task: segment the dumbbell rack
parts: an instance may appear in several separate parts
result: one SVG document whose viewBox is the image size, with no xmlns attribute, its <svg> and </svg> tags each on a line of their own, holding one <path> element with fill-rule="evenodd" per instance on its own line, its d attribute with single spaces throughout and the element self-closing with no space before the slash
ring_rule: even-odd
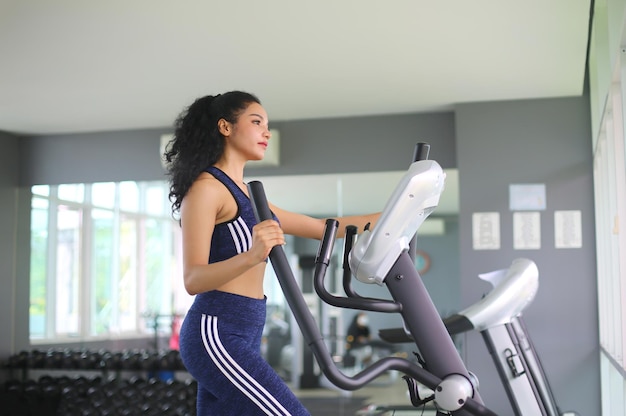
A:
<svg viewBox="0 0 626 416">
<path fill-rule="evenodd" d="M 194 416 L 197 384 L 187 373 L 176 350 L 165 351 L 128 350 L 116 352 L 62 349 L 23 351 L 8 358 L 2 366 L 10 378 L 0 387 L 0 416 L 42 415 L 125 415 Z"/>
</svg>

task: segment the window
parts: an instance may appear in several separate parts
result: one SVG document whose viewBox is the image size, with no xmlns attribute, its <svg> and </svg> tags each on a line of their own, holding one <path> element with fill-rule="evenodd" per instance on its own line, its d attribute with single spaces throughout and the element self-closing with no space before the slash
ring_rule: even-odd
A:
<svg viewBox="0 0 626 416">
<path fill-rule="evenodd" d="M 626 61 L 623 53 L 615 71 L 612 84 L 609 89 L 597 139 L 594 148 L 594 181 L 595 193 L 598 295 L 601 354 L 602 400 L 603 414 L 623 414 L 626 407 L 626 227 L 626 160 L 624 125 L 624 100 L 626 96 L 626 84 L 623 79 L 626 72 Z"/>
<path fill-rule="evenodd" d="M 191 298 L 183 291 L 180 261 L 180 228 L 171 215 L 167 184 L 163 182 L 122 182 L 118 183 L 69 184 L 54 186 L 39 185 L 32 187 L 31 221 L 30 341 L 55 341 L 84 340 L 135 336 L 153 331 L 151 317 L 155 315 L 170 315 L 186 310 Z"/>
</svg>

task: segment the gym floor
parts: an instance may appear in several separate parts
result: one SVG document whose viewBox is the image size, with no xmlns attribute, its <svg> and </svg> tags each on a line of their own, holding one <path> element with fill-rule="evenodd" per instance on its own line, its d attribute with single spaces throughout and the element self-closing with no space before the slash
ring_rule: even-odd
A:
<svg viewBox="0 0 626 416">
<path fill-rule="evenodd" d="M 415 408 L 411 406 L 406 383 L 398 372 L 391 372 L 382 376 L 374 382 L 361 389 L 353 391 L 341 391 L 327 383 L 321 383 L 329 386 L 313 389 L 295 390 L 296 395 L 301 398 L 313 416 L 325 416 L 329 414 L 316 409 L 315 400 L 321 398 L 364 398 L 363 402 L 358 406 L 358 410 L 354 410 L 355 406 L 342 406 L 340 400 L 333 412 L 333 416 L 435 416 L 435 412 L 431 407 L 421 408 Z"/>
</svg>

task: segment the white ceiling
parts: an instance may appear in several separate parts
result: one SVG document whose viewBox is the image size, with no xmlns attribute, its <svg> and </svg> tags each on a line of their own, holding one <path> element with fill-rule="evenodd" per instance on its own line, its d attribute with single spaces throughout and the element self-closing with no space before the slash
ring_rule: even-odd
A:
<svg viewBox="0 0 626 416">
<path fill-rule="evenodd" d="M 179 112 L 198 96 L 239 89 L 258 94 L 272 120 L 284 120 L 451 110 L 456 103 L 575 96 L 582 95 L 586 58 L 590 0 L 459 0 L 431 1 L 420 0 L 358 1 L 321 0 L 305 2 L 290 0 L 251 1 L 163 0 L 120 0 L 98 1 L 72 0 L 0 0 L 0 131 L 29 135 L 169 127 Z M 353 212 L 348 198 L 337 202 L 336 196 L 307 192 L 310 197 L 282 195 L 283 184 L 279 178 L 267 179 L 273 202 L 286 208 L 315 214 L 339 207 L 346 214 Z M 458 208 L 457 173 L 452 171 L 437 213 L 454 213 Z M 354 189 L 392 188 L 387 179 L 399 177 L 398 172 L 357 180 Z M 297 178 L 299 184 L 308 183 L 307 189 L 328 189 L 336 193 L 337 178 L 320 176 L 316 178 Z M 382 209 L 381 196 L 364 200 L 362 191 L 352 199 L 357 208 Z M 326 203 L 314 210 L 318 201 Z"/>
<path fill-rule="evenodd" d="M 164 0 L 120 0 L 98 1 L 70 0 L 0 0 L 0 130 L 22 134 L 46 134 L 160 127 L 170 126 L 177 114 L 197 96 L 240 88 L 258 94 L 273 120 L 434 111 L 451 108 L 456 103 L 548 97 L 576 96 L 582 93 L 587 46 L 590 0 L 429 0 L 352 1 L 324 0 L 302 2 L 291 0 L 252 1 Z"/>
</svg>

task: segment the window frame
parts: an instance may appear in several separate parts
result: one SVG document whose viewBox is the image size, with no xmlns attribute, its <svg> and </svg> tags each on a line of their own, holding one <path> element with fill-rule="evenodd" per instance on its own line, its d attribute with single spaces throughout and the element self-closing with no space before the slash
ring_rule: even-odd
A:
<svg viewBox="0 0 626 416">
<path fill-rule="evenodd" d="M 44 291 L 43 334 L 29 332 L 30 343 L 35 344 L 77 342 L 132 338 L 154 335 L 154 328 L 151 320 L 153 315 L 175 315 L 189 303 L 189 295 L 180 293 L 181 286 L 174 284 L 175 279 L 182 279 L 181 252 L 174 247 L 181 242 L 180 227 L 172 215 L 167 195 L 169 191 L 166 182 L 155 181 L 145 182 L 134 182 L 137 188 L 138 199 L 136 209 L 121 210 L 122 202 L 121 188 L 133 181 L 114 182 L 114 203 L 110 206 L 95 205 L 92 200 L 92 184 L 82 184 L 84 191 L 82 202 L 65 200 L 59 197 L 59 185 L 31 187 L 31 217 L 33 209 L 46 210 L 38 200 L 47 201 L 45 252 L 44 282 L 38 282 Z M 58 282 L 57 258 L 59 230 L 57 222 L 59 210 L 62 205 L 77 211 L 80 218 L 78 248 L 79 252 L 78 281 L 78 322 L 77 333 L 71 332 L 59 333 L 57 325 L 58 313 L 57 309 L 58 291 L 56 286 Z M 112 266 L 108 272 L 108 285 L 112 285 L 107 296 L 113 312 L 104 327 L 109 326 L 109 330 L 105 331 L 98 327 L 99 321 L 95 319 L 98 309 L 95 305 L 97 288 L 95 264 L 96 255 L 94 214 L 96 210 L 110 213 L 112 217 L 111 240 L 107 249 L 110 253 Z M 135 231 L 128 242 L 131 252 L 127 253 L 133 289 L 130 294 L 129 316 L 132 321 L 121 322 L 118 314 L 120 294 L 117 285 L 120 280 L 120 247 L 122 235 L 120 229 L 124 223 L 133 225 Z M 157 284 L 148 285 L 151 279 L 145 274 L 148 267 L 144 263 L 150 255 L 153 259 L 163 255 L 163 272 L 157 278 Z M 162 301 L 155 304 L 162 306 L 160 310 L 148 311 L 150 290 L 163 299 L 175 299 L 165 306 Z M 162 209 L 154 209 L 154 187 L 162 188 L 160 193 L 164 196 Z M 157 249 L 157 253 L 147 250 L 151 238 L 160 240 L 158 244 L 152 244 L 151 250 Z M 34 229 L 31 223 L 31 247 L 33 243 L 33 233 L 43 231 Z M 148 235 L 152 226 L 159 231 L 152 237 Z M 34 299 L 32 290 L 29 295 L 32 307 Z M 152 206 L 148 200 L 152 191 Z M 37 273 L 42 273 L 39 266 Z M 123 323 L 128 325 L 125 329 Z"/>
</svg>

